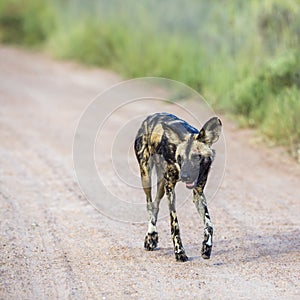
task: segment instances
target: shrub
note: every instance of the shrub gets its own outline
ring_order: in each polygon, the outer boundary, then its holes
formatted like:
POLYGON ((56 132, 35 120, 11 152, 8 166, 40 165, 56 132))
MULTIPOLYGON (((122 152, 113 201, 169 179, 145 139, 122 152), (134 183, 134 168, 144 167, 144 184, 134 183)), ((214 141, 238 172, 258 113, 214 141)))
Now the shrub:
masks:
POLYGON ((27 0, 26 2, 21 0, 2 0, 0 3, 0 42, 26 45, 31 46, 40 44, 46 40, 50 34, 55 28, 55 16, 54 7, 46 0, 42 1, 36 0, 27 0))

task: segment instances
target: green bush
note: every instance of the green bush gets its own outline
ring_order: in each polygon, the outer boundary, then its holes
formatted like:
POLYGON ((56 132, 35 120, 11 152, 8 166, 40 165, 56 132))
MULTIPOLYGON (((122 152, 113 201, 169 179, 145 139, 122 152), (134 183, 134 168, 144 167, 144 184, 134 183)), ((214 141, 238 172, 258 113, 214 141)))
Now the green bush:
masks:
POLYGON ((282 55, 273 59, 265 66, 260 70, 256 76, 252 76, 247 78, 236 85, 233 94, 233 113, 239 115, 243 123, 252 126, 260 128, 263 134, 277 143, 281 145, 288 145, 293 152, 295 152, 295 147, 300 149, 300 77, 300 53, 297 51, 290 51, 282 55))
POLYGON ((49 1, 29 0, 25 1, 19 0, 2 0, 0 3, 0 42, 26 45, 30 46, 39 45, 47 39, 51 32, 53 32, 55 28, 55 12, 49 1))
POLYGON ((286 90, 290 88, 300 88, 299 74, 300 70, 300 53, 297 51, 290 51, 272 60, 257 73, 259 74, 247 78, 236 85, 233 92, 233 112, 242 116, 247 119, 250 123, 249 125, 255 125, 259 126, 267 115, 272 114, 268 109, 270 105, 278 95, 282 93, 282 90, 286 90))
POLYGON ((285 145, 294 145, 299 144, 300 140, 300 121, 299 117, 300 113, 300 103, 299 105, 300 93, 299 88, 295 86, 289 88, 285 88, 279 93, 274 97, 273 101, 269 103, 268 112, 266 118, 262 124, 262 130, 264 134, 270 138, 275 140, 278 144, 285 145))
POLYGON ((49 39, 48 46, 55 55, 61 58, 73 59, 86 64, 110 67, 116 56, 118 47, 120 47, 121 40, 118 39, 117 34, 117 30, 114 30, 114 36, 110 37, 112 31, 107 31, 107 29, 96 21, 92 19, 85 19, 67 28, 63 27, 49 39))

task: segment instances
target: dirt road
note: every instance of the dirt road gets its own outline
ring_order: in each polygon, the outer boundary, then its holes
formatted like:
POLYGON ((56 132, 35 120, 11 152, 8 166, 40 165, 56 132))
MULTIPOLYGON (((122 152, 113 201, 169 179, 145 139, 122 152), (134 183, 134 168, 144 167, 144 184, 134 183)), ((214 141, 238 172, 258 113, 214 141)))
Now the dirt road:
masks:
MULTIPOLYGON (((281 150, 268 149, 254 142, 253 132, 239 130, 223 118, 226 147, 226 166, 223 182, 213 200, 208 202, 215 229, 214 246, 211 260, 202 260, 200 250, 203 229, 193 204, 188 200, 178 209, 183 241, 190 260, 185 263, 177 263, 173 257, 168 218, 162 218, 158 224, 160 239, 158 251, 149 252, 143 251, 143 239, 148 225, 130 222, 118 222, 99 213, 85 198, 81 192, 74 173, 72 158, 73 137, 78 120, 90 100, 99 93, 122 79, 110 72, 97 69, 89 69, 70 63, 54 61, 42 55, 6 47, 0 47, 0 186, 0 299, 238 299, 299 299, 300 252, 300 168, 281 150)), ((119 181, 109 182, 110 177, 103 152, 101 170, 109 184, 118 187, 119 181)), ((155 103, 150 108, 157 111, 176 110, 173 106, 155 103)), ((144 200, 143 192, 138 189, 129 196, 144 200)), ((116 123, 126 121, 126 114, 121 111, 116 123)), ((122 153, 121 148, 116 155, 126 161, 129 153, 122 153)), ((110 133, 108 127, 102 130, 104 142, 110 133)))

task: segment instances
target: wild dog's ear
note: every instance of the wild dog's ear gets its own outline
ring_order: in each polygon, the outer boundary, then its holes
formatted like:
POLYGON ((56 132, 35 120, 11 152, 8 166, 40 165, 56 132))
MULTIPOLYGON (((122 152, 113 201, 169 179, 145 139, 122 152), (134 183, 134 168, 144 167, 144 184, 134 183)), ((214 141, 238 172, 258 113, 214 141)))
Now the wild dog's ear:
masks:
POLYGON ((215 117, 214 117, 205 123, 205 124, 198 134, 197 139, 198 140, 209 145, 213 144, 214 143, 218 140, 221 133, 222 124, 219 118, 215 117))

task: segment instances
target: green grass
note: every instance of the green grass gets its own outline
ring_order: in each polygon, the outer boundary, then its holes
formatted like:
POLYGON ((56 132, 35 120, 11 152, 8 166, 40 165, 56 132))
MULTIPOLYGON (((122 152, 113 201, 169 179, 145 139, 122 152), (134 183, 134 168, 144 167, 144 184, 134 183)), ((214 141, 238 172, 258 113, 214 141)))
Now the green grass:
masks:
POLYGON ((29 0, 25 2, 20 0, 0 0, 0 41, 6 43, 12 43, 20 45, 33 46, 40 45, 47 40, 47 39, 55 29, 55 13, 53 7, 46 1, 29 0))
POLYGON ((127 77, 159 76, 181 81, 197 90, 217 109, 230 113, 243 125, 257 128, 265 136, 278 144, 287 146, 295 154, 300 148, 300 120, 299 116, 300 104, 299 92, 300 84, 300 60, 299 56, 300 42, 300 8, 298 0, 283 1, 279 0, 224 1, 222 6, 219 1, 192 0, 187 2, 177 0, 153 1, 91 0, 85 2, 77 0, 0 0, 0 41, 33 47, 39 47, 59 58, 76 60, 85 64, 94 65, 112 69, 127 77))
POLYGON ((291 50, 271 60, 254 75, 248 77, 235 86, 231 96, 232 102, 231 110, 233 114, 238 116, 241 124, 252 127, 258 128, 268 139, 273 140, 276 144, 288 146, 291 152, 295 157, 299 158, 297 152, 300 147, 300 122, 299 118, 300 108, 300 53, 296 50, 291 50))

